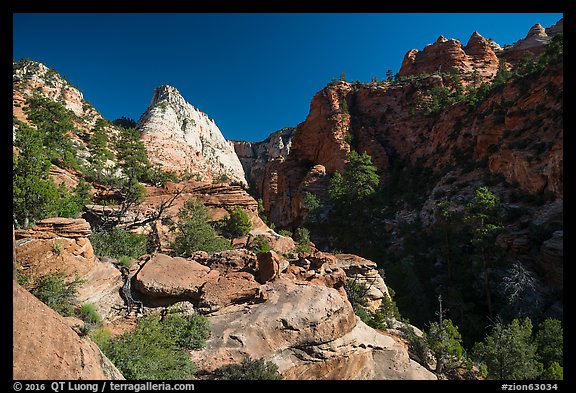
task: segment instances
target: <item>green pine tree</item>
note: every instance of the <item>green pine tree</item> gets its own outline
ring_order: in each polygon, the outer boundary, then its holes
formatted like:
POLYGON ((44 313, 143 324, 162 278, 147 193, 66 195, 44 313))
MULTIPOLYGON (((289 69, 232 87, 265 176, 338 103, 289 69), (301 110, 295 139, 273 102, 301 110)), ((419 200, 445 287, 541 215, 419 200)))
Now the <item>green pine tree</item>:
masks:
POLYGON ((18 131, 13 145, 19 150, 13 157, 13 212, 15 225, 26 227, 35 221, 55 215, 59 196, 58 191, 49 176, 50 161, 43 145, 43 137, 41 132, 26 125, 22 124, 18 131))
POLYGON ((542 364, 536 360, 537 350, 537 345, 533 342, 532 335, 532 322, 528 317, 521 321, 515 318, 510 324, 505 325, 501 322, 497 322, 488 336, 481 342, 475 344, 473 348, 473 353, 475 358, 487 366, 489 379, 502 380, 521 380, 536 379, 542 372, 542 364))

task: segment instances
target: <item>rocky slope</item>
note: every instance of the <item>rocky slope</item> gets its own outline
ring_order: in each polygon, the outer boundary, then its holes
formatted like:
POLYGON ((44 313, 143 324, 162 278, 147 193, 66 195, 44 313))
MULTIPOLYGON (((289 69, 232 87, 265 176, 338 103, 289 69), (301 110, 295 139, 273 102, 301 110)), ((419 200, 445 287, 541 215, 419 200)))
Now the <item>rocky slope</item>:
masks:
MULTIPOLYGON (((365 325, 354 313, 343 288, 348 278, 372 284, 367 297, 370 309, 376 309, 388 294, 386 284, 378 273, 374 262, 352 255, 334 255, 313 250, 309 253, 290 254, 294 246, 292 240, 278 235, 257 220, 251 209, 257 203, 239 187, 192 182, 171 208, 167 210, 163 222, 176 220, 177 206, 191 196, 205 201, 213 217, 218 217, 226 204, 245 206, 256 226, 252 233, 267 234, 276 251, 256 255, 244 247, 249 238, 236 243, 237 249, 211 254, 199 251, 189 258, 173 257, 162 252, 144 256, 129 269, 132 280, 131 298, 142 302, 144 314, 155 314, 165 307, 176 304, 192 307, 209 317, 211 334, 207 348, 190 353, 202 377, 209 376, 217 367, 240 361, 244 355, 276 362, 285 379, 436 379, 434 375, 409 357, 405 340, 398 336, 375 330, 365 325)), ((15 231, 14 256, 17 269, 28 277, 27 286, 32 287, 35 279, 49 272, 62 272, 70 279, 78 277, 83 280, 77 299, 80 303, 91 302, 104 318, 104 326, 114 335, 133 329, 139 314, 126 306, 125 299, 118 295, 125 286, 116 261, 108 258, 99 259, 94 256, 88 237, 91 233, 90 225, 83 219, 54 218, 41 221, 35 227, 15 231), (53 247, 58 242, 62 247, 53 247)), ((38 366, 33 375, 22 366, 31 360, 29 346, 34 344, 48 364, 60 364, 49 359, 54 356, 76 356, 74 351, 84 351, 84 339, 58 325, 54 329, 54 337, 67 332, 66 344, 57 350, 42 342, 28 341, 19 333, 14 335, 16 363, 23 379, 34 377, 109 378, 121 377, 102 359, 103 371, 93 371, 91 356, 82 369, 57 367, 53 370, 38 366)), ((168 189, 150 189, 148 199, 131 214, 136 215, 154 207, 157 202, 180 189, 168 187, 168 189)), ((23 318, 20 297, 35 299, 22 288, 15 286, 15 318, 19 321, 23 318)), ((53 311, 47 319, 46 311, 30 313, 29 318, 42 315, 45 322, 52 326, 51 320, 61 318, 53 311)), ((88 341, 89 348, 98 355, 97 349, 88 341)))
POLYGON ((193 172, 206 177, 206 181, 224 175, 234 181, 246 185, 244 170, 234 150, 233 144, 225 139, 213 119, 190 104, 182 97, 176 88, 166 85, 156 87, 150 105, 140 118, 137 127, 142 133, 142 139, 147 149, 149 160, 164 169, 179 172, 193 172))
POLYGON ((81 338, 70 326, 73 321, 67 320, 45 305, 15 282, 13 282, 13 360, 12 367, 14 380, 123 380, 123 376, 111 362, 89 338, 81 338))
MULTIPOLYGON (((435 202, 444 198, 457 202, 470 196, 476 187, 487 182, 520 217, 498 241, 501 247, 522 261, 529 252, 535 269, 553 291, 563 293, 563 63, 551 64, 536 78, 516 78, 495 89, 473 108, 463 101, 434 114, 424 112, 434 87, 454 89, 454 77, 443 72, 457 71, 466 86, 491 80, 504 57, 514 66, 527 50, 538 55, 552 35, 563 30, 561 22, 547 29, 535 26, 523 41, 505 49, 475 33, 466 45, 442 37, 421 52, 411 51, 406 55, 398 81, 360 84, 341 81, 332 83, 313 97, 308 118, 295 129, 280 130, 261 143, 227 142, 211 119, 186 102, 174 87, 162 86, 156 89, 151 105, 138 122, 151 160, 165 168, 198 173, 205 181, 192 180, 147 187, 144 201, 128 210, 118 226, 147 235, 155 251, 140 258, 130 268, 122 269, 116 259, 95 257, 89 237, 93 228, 122 207, 108 204, 88 204, 81 219, 50 218, 39 222, 33 227, 14 231, 14 260, 19 274, 25 273, 30 288, 38 277, 53 271, 84 280, 76 300, 93 303, 113 336, 134 328, 140 313, 156 315, 176 303, 207 315, 212 331, 206 349, 190 352, 201 378, 208 378, 217 367, 238 362, 246 355, 273 361, 286 379, 436 379, 435 375, 410 358, 407 340, 396 330, 380 331, 367 326, 355 314, 343 286, 350 280, 368 283, 367 308, 375 311, 391 294, 375 262, 355 255, 320 251, 296 252, 294 239, 276 233, 258 217, 258 202, 243 188, 247 180, 262 196, 267 215, 278 225, 294 228, 304 224, 307 212, 303 202, 307 191, 326 201, 330 175, 345 168, 347 155, 352 149, 369 153, 378 168, 384 188, 393 180, 410 183, 413 173, 405 168, 429 169, 429 184, 418 189, 424 201, 415 205, 402 200, 394 218, 383 223, 393 239, 391 249, 402 246, 398 233, 403 224, 419 221, 425 227, 434 223, 435 202), (211 220, 222 220, 232 206, 240 206, 247 212, 253 227, 248 235, 234 240, 232 250, 211 254, 199 251, 187 259, 170 255, 179 210, 188 198, 200 199, 209 209, 211 220), (558 228, 533 248, 529 225, 558 228), (264 236, 274 250, 256 255, 250 248, 257 236, 264 236), (224 174, 237 183, 212 184, 210 180, 224 174), (129 308, 128 299, 142 302, 142 311, 129 308)), ((122 378, 89 339, 81 338, 62 318, 14 282, 14 371, 22 379, 122 378), (40 335, 31 329, 41 325, 40 335)), ((76 126, 88 131, 99 116, 75 89, 39 63, 15 62, 14 91, 15 118, 26 121, 20 105, 34 91, 60 101, 74 114, 76 126)), ((52 175, 73 187, 82 174, 53 167, 52 175)), ((120 196, 118 189, 105 189, 108 201, 120 196)))
POLYGON ((23 60, 19 62, 13 62, 13 115, 20 120, 25 121, 25 115, 23 111, 23 105, 27 97, 35 93, 39 94, 61 103, 75 115, 78 121, 88 128, 94 125, 95 121, 102 116, 89 103, 84 100, 83 93, 81 92, 55 70, 47 67, 43 64, 32 60, 23 60))

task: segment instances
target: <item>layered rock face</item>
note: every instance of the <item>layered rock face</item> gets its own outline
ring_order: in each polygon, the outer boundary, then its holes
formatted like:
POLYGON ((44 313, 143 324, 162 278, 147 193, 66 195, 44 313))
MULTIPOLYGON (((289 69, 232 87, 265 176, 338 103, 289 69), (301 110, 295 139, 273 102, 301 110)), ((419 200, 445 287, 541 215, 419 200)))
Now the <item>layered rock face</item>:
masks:
POLYGON ((455 71, 460 74, 465 75, 472 75, 475 71, 480 78, 492 78, 496 73, 498 68, 499 60, 494 50, 498 48, 489 41, 482 37, 478 32, 474 32, 465 47, 457 39, 448 39, 442 36, 437 39, 436 42, 427 46, 421 51, 414 49, 410 50, 405 56, 399 72, 399 76, 439 72, 450 72, 455 71))
POLYGON ((234 150, 233 144, 225 139, 213 119, 190 104, 182 97, 175 87, 164 85, 156 88, 150 105, 139 120, 137 128, 142 131, 142 139, 147 149, 149 160, 166 170, 181 172, 195 172, 210 179, 225 175, 232 180, 247 185, 242 166, 234 150))
POLYGON ((124 380, 123 376, 111 362, 89 338, 82 338, 68 326, 66 320, 15 282, 13 284, 13 378, 19 380, 124 380))
POLYGON ((233 141, 235 151, 241 162, 248 182, 250 186, 255 189, 258 194, 261 194, 262 186, 267 165, 269 166, 271 162, 282 162, 289 154, 292 143, 294 132, 294 128, 285 128, 271 134, 268 138, 261 142, 233 141))

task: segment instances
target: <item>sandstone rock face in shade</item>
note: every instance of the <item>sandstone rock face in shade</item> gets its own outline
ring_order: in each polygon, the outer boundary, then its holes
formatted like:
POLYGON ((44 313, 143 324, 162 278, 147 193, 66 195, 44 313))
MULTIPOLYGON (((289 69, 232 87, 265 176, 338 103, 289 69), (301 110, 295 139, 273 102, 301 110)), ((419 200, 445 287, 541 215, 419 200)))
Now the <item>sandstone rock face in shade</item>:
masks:
POLYGON ((181 172, 188 171, 197 173, 210 179, 224 174, 231 180, 247 185, 243 168, 234 150, 233 144, 225 139, 213 119, 190 104, 182 97, 176 88, 163 84, 155 89, 151 103, 138 122, 137 128, 142 131, 142 139, 146 147, 149 159, 152 163, 160 165, 163 169, 181 172))
POLYGON ((541 246, 541 252, 539 264, 539 270, 541 270, 545 278, 546 282, 559 291, 563 291, 563 231, 559 230, 554 232, 551 238, 543 242, 541 246))
POLYGON ((13 283, 13 378, 19 380, 123 380, 121 373, 89 338, 82 338, 68 326, 71 322, 66 320, 15 282, 13 283))
POLYGON ((262 184, 266 179, 264 175, 267 167, 272 162, 282 162, 288 155, 291 148, 294 132, 294 128, 285 128, 272 133, 263 141, 259 142, 237 141, 233 141, 235 151, 238 156, 246 174, 246 178, 250 186, 255 188, 258 193, 261 194, 262 184))
POLYGON ((384 297, 390 297, 387 287, 382 277, 377 270, 377 264, 370 260, 351 254, 335 254, 336 262, 336 267, 342 268, 348 278, 354 280, 358 283, 362 283, 369 288, 365 296, 367 299, 368 307, 371 311, 375 311, 380 305, 384 297))

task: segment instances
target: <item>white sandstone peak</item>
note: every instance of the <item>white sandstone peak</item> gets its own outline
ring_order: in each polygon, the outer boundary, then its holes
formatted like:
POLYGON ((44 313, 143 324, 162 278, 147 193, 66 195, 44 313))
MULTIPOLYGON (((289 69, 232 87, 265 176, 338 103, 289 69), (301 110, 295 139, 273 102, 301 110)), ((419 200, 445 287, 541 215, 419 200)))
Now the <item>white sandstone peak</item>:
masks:
POLYGON ((225 175, 232 180, 247 185, 241 163, 234 150, 232 143, 226 140, 213 119, 186 101, 175 87, 168 85, 162 85, 154 89, 150 106, 141 117, 136 127, 142 131, 142 137, 147 147, 150 160, 168 170, 183 171, 187 170, 211 177, 225 175))

